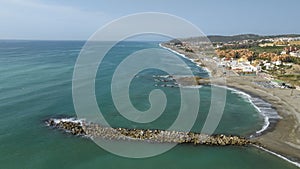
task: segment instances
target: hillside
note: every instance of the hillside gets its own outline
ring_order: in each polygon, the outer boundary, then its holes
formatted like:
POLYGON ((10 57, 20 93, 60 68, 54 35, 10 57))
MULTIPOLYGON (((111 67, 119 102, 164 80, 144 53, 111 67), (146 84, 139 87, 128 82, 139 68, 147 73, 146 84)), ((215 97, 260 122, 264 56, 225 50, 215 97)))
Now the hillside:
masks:
POLYGON ((264 36, 253 34, 244 34, 240 35, 227 36, 215 35, 211 35, 207 36, 210 41, 213 42, 220 42, 227 43, 231 41, 235 41, 250 40, 254 40, 265 39, 272 38, 289 37, 300 37, 300 35, 299 34, 295 34, 279 35, 274 35, 264 36))

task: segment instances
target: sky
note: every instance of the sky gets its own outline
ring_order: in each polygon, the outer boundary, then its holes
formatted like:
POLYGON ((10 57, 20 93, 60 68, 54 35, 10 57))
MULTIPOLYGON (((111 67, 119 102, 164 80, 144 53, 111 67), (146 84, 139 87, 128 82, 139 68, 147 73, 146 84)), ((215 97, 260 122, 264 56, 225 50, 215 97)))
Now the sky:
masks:
POLYGON ((189 21, 198 27, 207 35, 232 35, 250 33, 264 35, 287 34, 295 33, 300 34, 300 21, 299 23, 300 14, 299 10, 300 6, 300 0, 222 0, 123 0, 84 0, 0 0, 0 39, 25 39, 48 40, 86 40, 96 31, 103 26, 111 21, 127 15, 143 12, 160 12, 167 13, 181 17, 189 21))

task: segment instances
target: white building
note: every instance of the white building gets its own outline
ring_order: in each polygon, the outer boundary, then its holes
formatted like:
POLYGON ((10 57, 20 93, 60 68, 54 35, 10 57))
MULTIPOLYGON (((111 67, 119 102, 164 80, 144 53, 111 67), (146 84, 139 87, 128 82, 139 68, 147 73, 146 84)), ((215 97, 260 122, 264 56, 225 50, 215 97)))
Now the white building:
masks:
POLYGON ((282 63, 282 61, 278 60, 274 62, 272 62, 272 63, 277 66, 281 65, 282 63))
POLYGON ((296 57, 300 57, 300 51, 295 51, 297 52, 290 52, 290 56, 296 57))
POLYGON ((245 72, 254 72, 258 71, 258 68, 251 65, 252 64, 244 63, 240 63, 238 64, 230 66, 232 67, 232 70, 240 71, 245 72))
POLYGON ((268 71, 271 67, 271 63, 264 63, 264 65, 268 71))

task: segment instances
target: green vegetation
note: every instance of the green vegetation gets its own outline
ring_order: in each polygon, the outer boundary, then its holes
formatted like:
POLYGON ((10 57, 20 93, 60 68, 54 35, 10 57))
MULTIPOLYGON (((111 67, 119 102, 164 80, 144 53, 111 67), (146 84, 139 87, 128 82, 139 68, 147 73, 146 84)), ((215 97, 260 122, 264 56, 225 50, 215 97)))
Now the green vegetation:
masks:
POLYGON ((287 61, 285 62, 288 62, 300 65, 300 58, 298 57, 289 57, 287 61))
POLYGON ((243 35, 226 36, 212 35, 208 36, 208 39, 212 42, 220 42, 227 43, 231 41, 235 41, 250 40, 254 40, 267 39, 272 38, 289 37, 299 37, 300 35, 298 34, 279 35, 263 36, 252 34, 241 34, 243 35))
POLYGON ((227 43, 233 41, 251 40, 256 40, 261 39, 264 37, 262 36, 261 36, 253 34, 244 34, 242 35, 226 36, 213 35, 209 36, 208 35, 208 39, 212 42, 220 42, 227 43))
MULTIPOLYGON (((229 47, 224 48, 220 48, 220 50, 224 50, 231 49, 235 50, 244 49, 249 49, 249 50, 254 52, 252 57, 251 57, 249 61, 252 60, 258 59, 271 61, 271 58, 267 58, 263 57, 264 58, 259 57, 259 54, 266 52, 267 53, 273 53, 279 55, 281 55, 281 52, 284 50, 285 46, 274 46, 264 47, 256 46, 252 46, 248 48, 227 48, 229 47)), ((292 63, 300 65, 300 58, 298 57, 288 56, 290 57, 287 57, 283 60, 282 61, 290 63, 292 63)), ((235 58, 240 58, 240 57, 237 52, 235 58)), ((295 46, 298 48, 300 48, 300 46, 295 46)))
MULTIPOLYGON (((221 50, 234 49, 238 50, 236 49, 250 49, 250 48, 258 46, 258 44, 257 43, 253 43, 251 44, 232 44, 229 46, 224 46, 218 49, 220 49, 221 50)), ((214 46, 216 46, 215 43, 214 46)))
POLYGON ((253 46, 248 49, 250 50, 257 53, 261 53, 265 52, 270 53, 275 53, 279 55, 283 50, 284 50, 285 46, 273 46, 263 47, 257 46, 253 46))
POLYGON ((290 74, 286 75, 278 75, 277 78, 283 81, 290 83, 290 84, 300 86, 300 74, 290 74))
MULTIPOLYGON (((271 64, 271 68, 267 68, 267 66, 261 62, 260 65, 263 71, 269 74, 274 76, 279 83, 285 83, 290 87, 296 86, 300 86, 300 58, 292 56, 288 54, 281 54, 285 49, 289 45, 293 47, 298 47, 292 50, 296 50, 300 49, 300 40, 288 42, 275 39, 278 38, 287 38, 300 37, 300 35, 295 34, 285 35, 267 36, 263 36, 252 34, 243 34, 245 35, 225 36, 208 36, 208 39, 212 42, 214 47, 217 47, 216 51, 218 56, 221 57, 233 58, 237 59, 241 57, 241 56, 246 57, 249 61, 262 60, 266 60, 270 63, 274 61, 279 60, 283 62, 282 64, 280 65, 271 64), (266 43, 271 43, 264 46, 266 47, 260 47, 259 44, 263 44, 266 43), (274 44, 278 46, 266 46, 274 44), (294 63, 287 65, 283 63, 294 63)), ((198 37, 194 38, 189 38, 185 40, 191 42, 196 42, 203 41, 202 37, 198 37)), ((187 52, 191 52, 188 47, 186 50, 187 52)), ((179 43, 178 41, 174 40, 173 43, 179 43)))

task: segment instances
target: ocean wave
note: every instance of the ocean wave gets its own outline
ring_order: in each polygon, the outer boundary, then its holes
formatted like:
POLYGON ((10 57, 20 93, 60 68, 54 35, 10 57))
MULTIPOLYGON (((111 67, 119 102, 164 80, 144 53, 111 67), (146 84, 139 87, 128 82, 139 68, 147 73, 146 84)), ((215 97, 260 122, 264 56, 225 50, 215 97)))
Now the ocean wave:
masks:
MULTIPOLYGON (((211 77, 211 71, 206 67, 201 67, 204 71, 208 73, 209 77, 211 77)), ((196 65, 199 67, 200 67, 200 65, 196 65)))
MULTIPOLYGON (((222 86, 215 85, 213 86, 224 87, 227 89, 243 98, 254 106, 254 107, 260 114, 260 115, 264 117, 264 124, 260 130, 256 131, 256 134, 260 134, 265 131, 267 130, 271 123, 272 120, 272 122, 282 118, 282 117, 278 115, 277 111, 274 108, 273 109, 271 104, 261 99, 256 97, 252 97, 252 96, 244 92, 233 88, 222 86)), ((184 55, 179 53, 176 51, 169 48, 165 47, 160 44, 159 45, 159 46, 174 53, 179 55, 180 56, 193 62, 194 63, 199 67, 200 67, 197 63, 195 63, 193 59, 191 59, 184 55)), ((211 72, 206 68, 205 67, 203 68, 201 67, 204 70, 211 76, 211 72)), ((203 86, 199 87, 200 88, 203 86)))
POLYGON ((83 124, 85 120, 83 119, 77 119, 73 117, 71 118, 60 118, 58 119, 54 118, 49 120, 53 120, 55 124, 59 124, 61 122, 67 122, 80 123, 82 125, 83 124))
POLYGON ((176 51, 169 48, 165 47, 160 44, 159 45, 160 47, 172 52, 183 57, 184 58, 193 62, 193 59, 189 58, 183 54, 180 53, 176 51))
POLYGON ((190 88, 195 89, 199 89, 203 87, 202 85, 197 85, 187 86, 179 85, 179 87, 184 88, 190 88))
POLYGON ((276 156, 294 165, 298 167, 300 167, 300 163, 298 162, 293 161, 288 158, 274 152, 260 146, 254 145, 256 147, 266 152, 276 156))
POLYGON ((192 59, 186 56, 185 55, 178 52, 169 48, 165 47, 160 44, 159 45, 160 47, 167 50, 180 56, 183 57, 183 58, 188 60, 195 64, 195 65, 209 75, 210 78, 211 76, 211 72, 208 68, 204 67, 201 67, 196 61, 195 63, 195 59, 192 59))
MULTIPOLYGON (((256 97, 252 97, 252 96, 242 91, 232 88, 225 86, 223 86, 213 85, 216 86, 225 88, 238 95, 242 98, 246 100, 254 106, 254 107, 260 114, 264 119, 264 124, 260 130, 256 131, 256 134, 261 134, 268 129, 271 123, 271 122, 275 122, 282 118, 274 108, 271 107, 273 106, 269 103, 261 99, 256 97)), ((252 136, 249 137, 253 137, 253 134, 252 136)))

